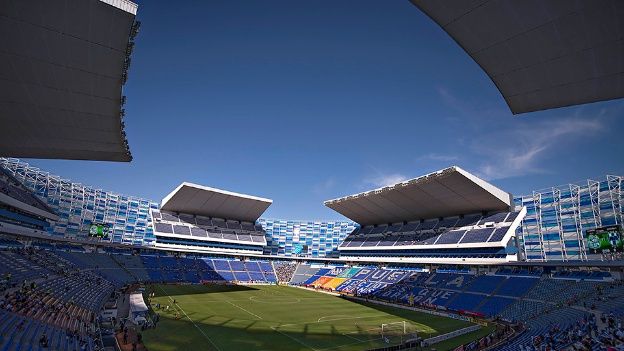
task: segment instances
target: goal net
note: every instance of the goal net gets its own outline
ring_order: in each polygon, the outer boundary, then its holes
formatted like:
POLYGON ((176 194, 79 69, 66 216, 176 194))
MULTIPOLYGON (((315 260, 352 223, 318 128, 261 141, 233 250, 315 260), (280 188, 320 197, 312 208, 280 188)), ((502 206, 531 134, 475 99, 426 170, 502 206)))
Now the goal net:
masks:
POLYGON ((384 342, 391 345, 400 344, 407 341, 416 339, 418 337, 416 328, 407 321, 402 321, 398 322, 384 323, 381 326, 381 336, 384 342))

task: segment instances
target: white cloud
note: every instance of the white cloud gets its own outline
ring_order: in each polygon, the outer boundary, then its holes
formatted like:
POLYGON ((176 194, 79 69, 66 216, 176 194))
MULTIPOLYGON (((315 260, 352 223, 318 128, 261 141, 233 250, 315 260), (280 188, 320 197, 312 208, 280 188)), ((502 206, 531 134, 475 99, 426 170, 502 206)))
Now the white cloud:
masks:
POLYGON ((364 181, 364 185, 379 188, 395 184, 404 181, 408 179, 405 175, 397 173, 390 174, 379 174, 373 177, 367 178, 364 181))
POLYGON ((494 132, 476 136, 472 141, 471 149, 477 156, 483 160, 477 167, 478 175, 488 180, 509 178, 531 174, 549 173, 549 170, 543 167, 540 162, 549 156, 555 147, 566 143, 566 139, 572 140, 581 136, 586 137, 604 129, 603 123, 597 119, 569 117, 535 122, 528 121, 520 123, 514 123, 514 127, 503 130, 495 130, 494 132))
POLYGON ((582 106, 567 111, 568 115, 557 115, 553 112, 539 112, 534 114, 513 117, 506 106, 501 103, 493 103, 486 101, 465 101, 457 97, 444 87, 438 87, 437 91, 444 105, 455 114, 454 119, 460 134, 469 136, 457 140, 456 146, 462 150, 462 159, 471 160, 472 165, 465 165, 475 170, 480 177, 488 180, 509 178, 532 174, 541 174, 551 172, 544 161, 567 146, 573 145, 575 140, 591 137, 604 130, 609 119, 621 114, 616 109, 604 108, 597 110, 582 106))
POLYGON ((449 155, 434 153, 428 153, 430 154, 423 155, 417 158, 419 160, 428 160, 446 162, 454 161, 459 159, 459 157, 455 155, 449 155))

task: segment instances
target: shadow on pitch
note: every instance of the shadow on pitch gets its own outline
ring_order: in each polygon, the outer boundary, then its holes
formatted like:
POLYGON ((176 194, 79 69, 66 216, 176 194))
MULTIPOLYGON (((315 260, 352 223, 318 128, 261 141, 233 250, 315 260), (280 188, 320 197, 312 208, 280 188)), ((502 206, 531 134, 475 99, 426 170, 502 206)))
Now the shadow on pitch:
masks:
POLYGON ((157 285, 152 285, 147 291, 153 291, 157 297, 162 296, 192 295, 197 294, 224 293, 233 292, 251 291, 259 290, 251 286, 217 284, 197 285, 186 285, 164 284, 157 285))
POLYGON ((198 319, 194 319, 195 313, 189 313, 189 317, 193 319, 194 323, 185 318, 177 320, 173 324, 170 318, 163 318, 156 329, 149 329, 142 332, 147 346, 150 350, 200 350, 213 351, 264 350, 295 351, 316 349, 339 350, 362 350, 385 345, 378 336, 367 340, 363 338, 358 340, 344 335, 333 327, 328 331, 321 333, 309 330, 307 325, 302 325, 302 330, 298 332, 275 330, 262 321, 256 321, 229 319, 217 324, 205 323, 198 319))

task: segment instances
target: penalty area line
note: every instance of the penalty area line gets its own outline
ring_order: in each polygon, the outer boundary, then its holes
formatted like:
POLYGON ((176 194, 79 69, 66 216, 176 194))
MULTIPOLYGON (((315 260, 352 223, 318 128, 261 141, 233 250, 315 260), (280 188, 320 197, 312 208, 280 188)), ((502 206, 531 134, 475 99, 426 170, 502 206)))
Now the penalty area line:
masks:
POLYGON ((304 322, 300 323, 284 324, 280 326, 283 327, 300 325, 313 324, 327 323, 328 322, 346 320, 356 320, 372 318, 376 318, 384 316, 386 316, 386 314, 380 314, 376 315, 364 316, 356 317, 340 318, 326 319, 322 319, 325 318, 335 316, 339 316, 337 315, 330 315, 319 318, 317 321, 304 322))

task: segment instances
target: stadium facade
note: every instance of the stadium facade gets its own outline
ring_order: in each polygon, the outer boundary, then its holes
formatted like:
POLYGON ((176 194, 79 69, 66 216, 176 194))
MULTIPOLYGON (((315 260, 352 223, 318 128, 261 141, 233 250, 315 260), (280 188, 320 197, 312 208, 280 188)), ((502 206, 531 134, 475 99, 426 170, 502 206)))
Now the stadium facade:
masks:
POLYGON ((7 170, 27 188, 40 197, 51 208, 61 217, 46 229, 51 236, 73 239, 86 239, 89 226, 93 223, 109 224, 111 231, 111 242, 132 245, 152 246, 156 240, 153 231, 152 219, 149 215, 149 209, 158 209, 159 203, 152 201, 132 196, 128 196, 83 185, 39 169, 17 159, 9 158, 0 158, 0 166, 7 170))
POLYGON ((527 213, 520 228, 518 237, 521 248, 520 252, 527 261, 576 260, 583 260, 602 259, 601 255, 589 253, 584 239, 587 230, 613 225, 622 226, 624 195, 622 188, 624 177, 607 175, 604 180, 590 180, 582 184, 570 184, 537 191, 527 195, 514 197, 516 208, 527 207, 527 213))
MULTIPOLYGON (((603 181, 589 180, 583 184, 569 184, 514 197, 515 210, 519 211, 523 206, 527 209, 517 234, 520 258, 529 261, 568 261, 602 259, 601 255, 588 253, 584 238, 587 230, 605 226, 622 224, 624 195, 622 188, 623 176, 607 176, 603 181)), ((124 195, 80 184, 44 171, 18 159, 0 157, 0 165, 40 198, 59 215, 59 219, 46 229, 51 237, 86 239, 91 224, 98 223, 109 225, 111 229, 110 242, 129 245, 154 246, 156 242, 151 211, 161 208, 158 202, 137 197, 124 195)), ((311 257, 338 257, 338 247, 350 233, 359 226, 353 221, 309 221, 270 219, 260 218, 257 222, 266 232, 266 245, 263 249, 263 254, 290 257, 304 256, 311 257)))
POLYGON ((355 222, 345 221, 309 221, 266 219, 261 218, 258 222, 263 227, 267 234, 267 245, 264 251, 265 254, 285 256, 290 257, 297 256, 328 257, 333 257, 338 255, 337 247, 356 227, 355 222))
MULTIPOLYGON (((87 239, 89 226, 94 223, 110 225, 111 230, 110 240, 114 243, 145 246, 154 246, 156 242, 152 217, 149 212, 160 208, 159 202, 132 196, 124 195, 80 184, 42 170, 18 159, 10 158, 0 158, 0 166, 8 171, 26 187, 41 198, 59 215, 59 219, 46 229, 49 235, 59 238, 78 239, 87 239)), ((335 255, 340 242, 355 229, 356 224, 348 221, 301 221, 261 219, 257 222, 265 229, 267 243, 263 253, 288 257, 302 255, 314 257, 323 257, 335 255)))

